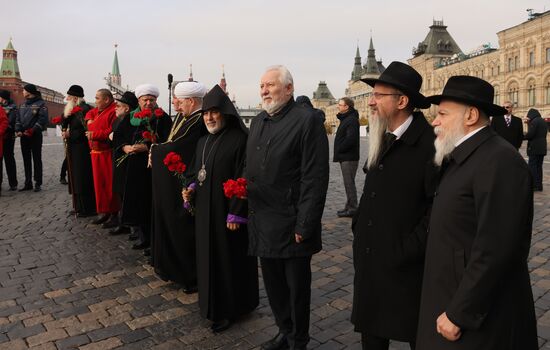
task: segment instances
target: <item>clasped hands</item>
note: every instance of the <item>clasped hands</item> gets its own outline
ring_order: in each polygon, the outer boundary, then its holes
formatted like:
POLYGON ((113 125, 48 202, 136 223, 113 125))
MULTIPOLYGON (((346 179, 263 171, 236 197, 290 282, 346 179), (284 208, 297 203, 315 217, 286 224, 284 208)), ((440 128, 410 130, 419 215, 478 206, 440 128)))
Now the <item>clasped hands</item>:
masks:
POLYGON ((133 154, 138 153, 147 152, 148 150, 147 146, 143 144, 135 144, 133 145, 127 145, 123 146, 123 152, 127 154, 133 154))
POLYGON ((437 332, 446 339, 450 341, 456 341, 462 336, 461 329, 448 319, 445 311, 437 318, 436 325, 437 332))

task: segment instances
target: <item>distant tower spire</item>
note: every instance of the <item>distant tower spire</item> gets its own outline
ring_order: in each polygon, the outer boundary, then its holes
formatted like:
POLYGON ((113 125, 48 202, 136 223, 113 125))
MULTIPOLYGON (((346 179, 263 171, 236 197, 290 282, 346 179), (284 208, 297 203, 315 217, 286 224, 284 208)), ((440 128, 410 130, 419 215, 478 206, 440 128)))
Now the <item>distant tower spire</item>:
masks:
POLYGON ((367 74, 380 74, 377 61, 376 61, 374 45, 373 44, 372 36, 371 35, 370 41, 367 59, 365 66, 364 66, 366 75, 367 74))
POLYGON ((111 82, 114 84, 121 86, 121 76, 119 67, 117 49, 118 45, 116 42, 114 45, 115 51, 114 58, 111 75, 110 74, 111 82))
POLYGON ((227 88, 227 84, 225 76, 224 66, 222 63, 222 77, 219 84, 223 91, 227 94, 228 94, 227 88))
POLYGON ((192 64, 189 65, 190 69, 190 72, 188 80, 189 81, 191 82, 194 81, 193 77, 192 64))
POLYGON ((11 36, 6 47, 3 51, 3 58, 0 71, 0 78, 7 79, 13 79, 19 81, 21 80, 20 73, 18 65, 17 56, 17 52, 14 48, 11 36))
POLYGON ((356 54, 354 62, 354 65, 351 76, 351 80, 356 81, 361 79, 362 73, 361 58, 358 43, 357 45, 356 54))

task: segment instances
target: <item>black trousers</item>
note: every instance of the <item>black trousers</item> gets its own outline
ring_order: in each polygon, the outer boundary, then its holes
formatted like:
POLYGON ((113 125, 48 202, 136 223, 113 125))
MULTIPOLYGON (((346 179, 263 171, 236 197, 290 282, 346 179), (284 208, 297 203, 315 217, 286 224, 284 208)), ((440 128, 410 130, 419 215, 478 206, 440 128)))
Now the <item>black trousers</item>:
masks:
POLYGON ((66 178, 67 174, 67 159, 66 156, 62 164, 60 174, 60 179, 62 178, 66 178))
POLYGON ((342 173, 345 191, 346 191, 347 201, 344 209, 351 211, 356 211, 358 205, 357 196, 357 192, 355 184, 355 179, 358 166, 358 161, 345 161, 340 163, 341 171, 342 173))
POLYGON ((531 155, 528 159, 528 165, 531 171, 533 178, 533 189, 538 190, 543 190, 543 186, 542 181, 543 177, 542 170, 544 155, 531 155))
POLYGON ((42 149, 43 136, 41 131, 34 133, 31 137, 21 136, 21 147, 24 165, 25 179, 25 186, 32 186, 32 181, 33 169, 34 167, 34 180, 36 185, 41 187, 43 177, 42 170, 43 170, 41 153, 42 149))
MULTIPOLYGON (((370 336, 364 333, 361 334, 362 349, 365 350, 388 350, 389 348, 389 339, 382 338, 374 336, 370 336)), ((409 343, 411 350, 415 350, 415 343, 410 342, 412 343, 409 343)))
POLYGON ((295 258, 260 258, 265 287, 269 302, 277 324, 279 328, 280 333, 286 334, 290 348, 297 347, 297 348, 304 347, 309 343, 309 332, 311 289, 311 256, 307 257, 295 258))
MULTIPOLYGON (((17 187, 18 183, 17 178, 15 157, 14 156, 14 148, 15 140, 13 132, 8 132, 4 135, 3 150, 3 159, 5 166, 9 184, 10 187, 17 187)), ((0 164, 0 185, 3 181, 3 172, 1 168, 1 161, 0 164)))

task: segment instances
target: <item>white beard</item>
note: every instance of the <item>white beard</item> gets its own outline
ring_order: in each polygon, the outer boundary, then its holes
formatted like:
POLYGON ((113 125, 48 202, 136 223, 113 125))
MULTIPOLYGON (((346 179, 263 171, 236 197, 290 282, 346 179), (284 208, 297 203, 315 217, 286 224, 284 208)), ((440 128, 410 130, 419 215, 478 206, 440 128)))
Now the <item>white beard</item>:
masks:
POLYGON ((281 110, 284 105, 285 105, 287 101, 277 101, 271 100, 273 101, 269 102, 262 101, 262 109, 263 109, 270 115, 272 115, 276 113, 281 110))
POLYGON ((207 131, 211 134, 216 134, 220 131, 225 127, 225 119, 221 119, 219 123, 217 123, 217 125, 213 127, 211 127, 206 124, 205 125, 207 129, 207 131))
MULTIPOLYGON (((434 143, 436 151, 434 158, 435 165, 440 166, 445 158, 447 158, 449 155, 455 148, 456 143, 463 137, 465 136, 465 132, 464 128, 462 124, 462 120, 460 117, 458 120, 461 124, 454 125, 452 130, 448 130, 445 136, 439 136, 435 139, 434 143)), ((434 132, 436 135, 440 134, 442 130, 441 127, 435 127, 434 132)))
POLYGON ((76 105, 76 104, 74 101, 70 100, 71 101, 68 101, 64 108, 63 115, 66 119, 71 113, 71 112, 76 105))
POLYGON ((388 118, 382 118, 378 116, 371 115, 369 119, 369 143, 367 165, 367 169, 369 169, 373 166, 377 165, 379 160, 380 155, 382 148, 385 132, 386 133, 389 122, 388 118))

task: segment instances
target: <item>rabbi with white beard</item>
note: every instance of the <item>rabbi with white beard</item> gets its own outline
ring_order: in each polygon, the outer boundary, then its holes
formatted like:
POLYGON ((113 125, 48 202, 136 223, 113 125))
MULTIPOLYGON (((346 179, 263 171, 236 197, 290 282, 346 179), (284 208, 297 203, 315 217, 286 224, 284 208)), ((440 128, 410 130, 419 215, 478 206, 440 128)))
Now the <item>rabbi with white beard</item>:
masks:
POLYGON ((435 188, 436 168, 433 164, 434 150, 434 136, 433 131, 423 114, 414 109, 430 107, 421 93, 422 77, 410 66, 400 62, 392 62, 378 79, 362 79, 374 89, 368 103, 371 110, 368 160, 365 166, 366 174, 365 185, 357 213, 352 221, 352 229, 354 234, 353 255, 355 269, 352 320, 356 331, 362 333, 362 349, 388 350, 390 339, 407 342, 414 350, 421 288, 428 219, 435 188))
POLYGON ((530 247, 533 212, 532 181, 528 166, 514 147, 488 127, 490 116, 503 115, 506 111, 501 107, 493 104, 494 88, 484 80, 469 76, 454 76, 449 79, 441 95, 431 96, 427 100, 440 106, 433 124, 437 137, 435 162, 442 167, 443 172, 433 204, 426 254, 417 342, 417 350, 446 349, 466 349, 503 350, 521 349, 534 350, 538 348, 536 321, 527 262, 530 247))

